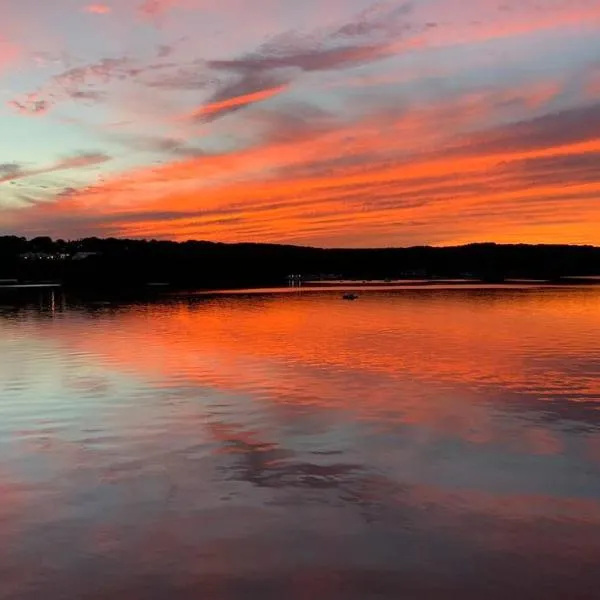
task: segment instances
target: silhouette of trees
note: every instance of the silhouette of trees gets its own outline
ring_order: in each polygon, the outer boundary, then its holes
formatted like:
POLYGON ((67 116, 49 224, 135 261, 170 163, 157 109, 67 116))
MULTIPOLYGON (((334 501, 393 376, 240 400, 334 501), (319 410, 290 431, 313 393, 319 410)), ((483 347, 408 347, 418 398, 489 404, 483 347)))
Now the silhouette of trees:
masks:
POLYGON ((0 278, 16 278, 22 281, 59 281, 71 287, 130 288, 153 282, 166 282, 179 287, 238 287, 287 283, 288 273, 299 273, 309 277, 332 273, 355 279, 378 279, 408 277, 460 277, 466 274, 487 281, 501 281, 507 278, 522 277, 555 280, 568 275, 600 275, 600 248, 589 246, 543 245, 502 245, 487 243, 453 247, 424 247, 369 249, 327 249, 267 244, 227 244, 198 241, 175 242, 158 240, 135 240, 95 237, 69 241, 38 237, 29 240, 15 236, 0 237, 0 278))

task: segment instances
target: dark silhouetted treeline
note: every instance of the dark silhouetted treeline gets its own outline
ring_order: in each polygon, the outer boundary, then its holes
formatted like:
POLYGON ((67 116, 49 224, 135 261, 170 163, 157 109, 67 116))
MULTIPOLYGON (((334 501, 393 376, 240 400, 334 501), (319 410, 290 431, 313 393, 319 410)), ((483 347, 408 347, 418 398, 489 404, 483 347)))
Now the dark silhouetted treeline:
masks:
POLYGON ((507 278, 532 278, 556 281, 565 276, 600 275, 600 248, 589 246, 475 244, 457 247, 420 247, 385 249, 328 249, 266 244, 226 244, 196 241, 181 242, 89 238, 75 241, 53 240, 47 237, 28 239, 14 236, 0 237, 0 280, 14 279, 20 282, 39 282, 56 281, 75 288, 132 288, 154 282, 165 282, 180 288, 220 288, 287 284, 289 274, 300 274, 307 278, 323 276, 338 276, 350 279, 388 279, 411 277, 471 277, 487 281, 502 281, 507 278))

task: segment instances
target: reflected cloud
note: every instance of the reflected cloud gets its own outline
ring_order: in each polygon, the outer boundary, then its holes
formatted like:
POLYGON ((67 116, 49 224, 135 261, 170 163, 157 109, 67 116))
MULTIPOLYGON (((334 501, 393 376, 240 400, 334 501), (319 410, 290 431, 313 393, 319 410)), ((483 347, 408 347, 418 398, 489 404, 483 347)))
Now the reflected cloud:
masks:
POLYGON ((50 315, 30 304, 0 314, 0 407, 0 468, 5 502, 0 509, 0 574, 5 585, 0 593, 33 600, 44 590, 58 598, 64 590, 83 598, 91 592, 122 598, 147 593, 149 579, 156 597, 276 597, 295 597, 299 584, 320 598, 361 598, 378 590, 386 598, 410 591, 420 597, 446 598, 449 592, 467 598, 534 597, 545 585, 576 598, 595 588, 600 535, 600 490, 595 476, 600 425, 592 407, 600 401, 596 340, 598 292, 594 289, 527 288, 519 290, 403 290, 392 293, 365 292, 357 303, 344 303, 337 292, 242 295, 173 299, 161 303, 67 306, 50 315))

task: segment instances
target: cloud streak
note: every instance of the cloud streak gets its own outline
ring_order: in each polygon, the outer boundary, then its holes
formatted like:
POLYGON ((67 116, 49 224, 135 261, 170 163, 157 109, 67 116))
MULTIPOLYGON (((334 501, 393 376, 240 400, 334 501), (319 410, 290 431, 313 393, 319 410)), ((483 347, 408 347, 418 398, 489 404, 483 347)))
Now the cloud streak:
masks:
POLYGON ((534 238, 548 230, 558 235, 558 223, 572 223, 565 235, 575 235, 578 242, 590 244, 597 207, 592 200, 600 195, 600 177, 595 166, 600 153, 600 106, 562 112, 520 123, 504 125, 456 141, 452 135, 443 142, 438 136, 429 151, 399 160, 399 152, 411 139, 425 138, 430 130, 448 128, 465 99, 459 99, 453 109, 382 114, 379 128, 372 119, 355 123, 351 131, 340 132, 333 124, 321 130, 302 129, 282 140, 276 138, 259 147, 225 155, 203 156, 136 173, 96 188, 71 195, 67 202, 44 208, 43 220, 70 231, 79 222, 133 236, 157 235, 182 239, 218 232, 219 239, 310 243, 323 244, 323 239, 335 239, 337 245, 364 245, 375 236, 387 243, 416 243, 425 229, 437 244, 474 241, 481 225, 506 241, 513 241, 526 231, 534 238), (361 222, 361 235, 348 231, 348 220, 361 222), (355 142, 340 153, 343 138, 352 135, 355 142), (384 122, 390 133, 382 135, 384 122), (448 213, 457 217, 448 221, 448 213))
POLYGON ((15 163, 10 163, 0 164, 0 183, 12 182, 18 180, 65 170, 86 168, 100 165, 109 161, 111 157, 101 153, 82 153, 61 159, 49 166, 37 168, 27 168, 26 166, 15 163))

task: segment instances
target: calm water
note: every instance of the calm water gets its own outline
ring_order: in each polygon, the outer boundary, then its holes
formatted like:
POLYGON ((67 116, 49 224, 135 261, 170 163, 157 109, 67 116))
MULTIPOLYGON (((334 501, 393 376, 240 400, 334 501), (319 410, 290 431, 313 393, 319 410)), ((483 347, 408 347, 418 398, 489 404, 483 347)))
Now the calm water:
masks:
POLYGON ((48 293, 27 307, 0 306, 0 599, 83 600, 281 598, 318 600, 411 599, 599 598, 600 589, 600 288, 368 291, 355 302, 343 302, 338 292, 196 296, 138 305, 76 305, 48 293))

